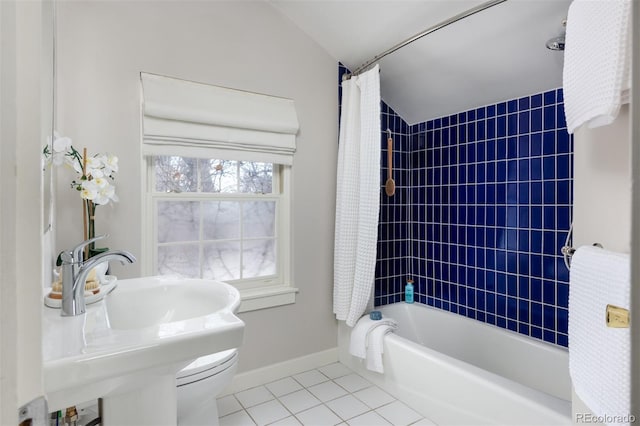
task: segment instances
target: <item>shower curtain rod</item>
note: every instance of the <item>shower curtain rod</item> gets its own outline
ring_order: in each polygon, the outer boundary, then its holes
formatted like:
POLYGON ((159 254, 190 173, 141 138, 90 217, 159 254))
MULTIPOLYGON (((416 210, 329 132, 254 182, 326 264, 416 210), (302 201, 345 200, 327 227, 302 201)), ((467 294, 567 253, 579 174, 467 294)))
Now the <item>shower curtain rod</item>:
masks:
POLYGON ((425 36, 463 19, 489 8, 504 2, 508 0, 491 0, 460 13, 437 24, 401 42, 376 56, 359 67, 355 71, 350 74, 346 74, 343 76, 343 80, 351 78, 351 76, 359 74, 366 70, 373 65, 379 60, 388 55, 420 39, 425 36))

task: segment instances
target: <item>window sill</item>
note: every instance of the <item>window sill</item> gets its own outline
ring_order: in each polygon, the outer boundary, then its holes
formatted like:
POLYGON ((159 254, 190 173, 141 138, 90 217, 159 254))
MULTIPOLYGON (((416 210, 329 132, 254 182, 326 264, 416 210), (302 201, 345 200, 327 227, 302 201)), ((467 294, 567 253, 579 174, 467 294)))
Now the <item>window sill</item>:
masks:
POLYGON ((238 312, 240 313, 279 306, 295 303, 296 295, 299 289, 288 286, 281 285, 279 286, 273 286, 240 290, 241 302, 238 312))

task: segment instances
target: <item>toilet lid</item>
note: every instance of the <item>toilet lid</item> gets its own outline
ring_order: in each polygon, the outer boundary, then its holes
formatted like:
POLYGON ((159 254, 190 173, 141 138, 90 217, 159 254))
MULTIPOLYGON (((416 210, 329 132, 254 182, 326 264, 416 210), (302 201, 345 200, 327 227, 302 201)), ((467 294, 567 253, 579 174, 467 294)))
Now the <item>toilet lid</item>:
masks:
POLYGON ((176 378, 180 379, 199 374, 208 370, 212 370, 209 375, 217 374, 219 367, 223 367, 223 364, 227 363, 237 356, 237 349, 232 349, 208 355, 198 358, 186 367, 177 373, 176 378))

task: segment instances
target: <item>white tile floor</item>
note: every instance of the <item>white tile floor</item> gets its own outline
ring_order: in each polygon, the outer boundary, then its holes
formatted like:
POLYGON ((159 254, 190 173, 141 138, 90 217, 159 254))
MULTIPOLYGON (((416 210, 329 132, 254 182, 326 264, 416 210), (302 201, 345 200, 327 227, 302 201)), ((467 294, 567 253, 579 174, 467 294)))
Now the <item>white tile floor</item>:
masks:
POLYGON ((401 426, 414 425, 431 425, 435 424, 404 404, 340 363, 334 363, 322 367, 229 395, 217 400, 221 426, 292 425, 327 426, 338 425, 366 426, 389 425, 401 426))

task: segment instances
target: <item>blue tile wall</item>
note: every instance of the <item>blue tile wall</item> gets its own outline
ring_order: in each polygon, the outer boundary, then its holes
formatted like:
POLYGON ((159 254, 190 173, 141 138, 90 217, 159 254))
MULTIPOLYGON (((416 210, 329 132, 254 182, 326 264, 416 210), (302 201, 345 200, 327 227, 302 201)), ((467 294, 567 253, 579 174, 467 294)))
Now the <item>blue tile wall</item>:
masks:
MULTIPOLYGON (((568 288, 568 273, 560 253, 572 221, 573 139, 567 132, 564 117, 562 88, 469 110, 410 126, 383 101, 381 107, 381 201, 375 287, 375 306, 403 301, 405 279, 414 278, 416 301, 562 346, 567 346, 568 288), (387 129, 391 129, 394 142, 393 166, 397 192, 390 198, 383 191, 387 176, 387 129)), ((346 68, 340 66, 339 79, 346 68)))

